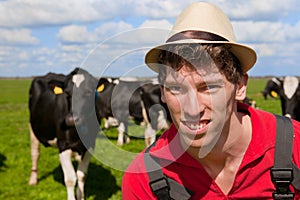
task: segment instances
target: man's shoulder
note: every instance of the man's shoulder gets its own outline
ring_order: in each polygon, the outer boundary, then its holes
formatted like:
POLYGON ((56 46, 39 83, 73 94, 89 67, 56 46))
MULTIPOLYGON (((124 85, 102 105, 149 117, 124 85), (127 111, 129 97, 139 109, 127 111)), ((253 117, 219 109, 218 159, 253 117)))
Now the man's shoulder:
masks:
POLYGON ((131 172, 145 172, 145 166, 144 162, 145 156, 146 153, 150 153, 151 155, 159 157, 165 155, 162 155, 162 152, 167 153, 168 148, 164 148, 169 145, 170 135, 171 131, 172 133, 174 132, 173 128, 174 130, 173 124, 169 129, 164 132, 152 145, 144 149, 142 152, 138 153, 128 167, 126 171, 131 172))
POLYGON ((140 173, 145 172, 144 158, 145 150, 141 151, 143 152, 138 153, 132 161, 127 168, 125 172, 130 173, 140 173))
POLYGON ((295 120, 292 120, 292 122, 294 127, 294 131, 299 132, 300 135, 300 122, 295 120))
POLYGON ((267 126, 275 124, 275 116, 273 113, 263 110, 251 107, 251 106, 242 103, 238 103, 238 110, 239 112, 243 112, 249 115, 251 119, 252 124, 260 124, 260 126, 262 126, 267 125, 267 126))

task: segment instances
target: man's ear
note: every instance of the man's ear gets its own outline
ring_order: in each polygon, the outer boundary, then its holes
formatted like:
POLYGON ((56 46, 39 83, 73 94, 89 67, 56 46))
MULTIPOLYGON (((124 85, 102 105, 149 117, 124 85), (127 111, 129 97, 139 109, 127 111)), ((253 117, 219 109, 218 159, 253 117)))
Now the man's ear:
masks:
POLYGON ((240 80, 237 85, 236 94, 235 100, 236 98, 236 100, 240 100, 240 101, 245 99, 246 95, 247 84, 248 80, 248 74, 244 74, 244 75, 240 80))
POLYGON ((164 103, 166 103, 166 100, 164 91, 164 87, 161 85, 160 84, 161 97, 161 101, 164 103))

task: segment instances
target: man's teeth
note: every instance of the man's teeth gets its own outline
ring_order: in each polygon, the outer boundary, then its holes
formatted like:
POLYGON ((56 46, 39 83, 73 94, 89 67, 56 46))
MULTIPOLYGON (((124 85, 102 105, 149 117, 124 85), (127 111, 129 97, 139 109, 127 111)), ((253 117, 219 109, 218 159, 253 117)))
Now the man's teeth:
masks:
POLYGON ((203 127, 206 125, 202 123, 200 124, 188 124, 188 126, 189 128, 194 130, 203 128, 203 127))

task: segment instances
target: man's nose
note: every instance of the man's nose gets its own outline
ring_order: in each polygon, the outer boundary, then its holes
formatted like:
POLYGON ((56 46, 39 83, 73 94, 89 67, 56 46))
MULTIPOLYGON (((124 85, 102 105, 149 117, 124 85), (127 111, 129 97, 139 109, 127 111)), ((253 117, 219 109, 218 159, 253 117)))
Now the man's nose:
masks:
POLYGON ((182 103, 181 101, 181 105, 183 109, 183 112, 188 114, 191 116, 199 116, 200 113, 204 111, 204 107, 205 107, 201 100, 201 95, 194 91, 189 91, 191 92, 188 92, 183 101, 182 103))

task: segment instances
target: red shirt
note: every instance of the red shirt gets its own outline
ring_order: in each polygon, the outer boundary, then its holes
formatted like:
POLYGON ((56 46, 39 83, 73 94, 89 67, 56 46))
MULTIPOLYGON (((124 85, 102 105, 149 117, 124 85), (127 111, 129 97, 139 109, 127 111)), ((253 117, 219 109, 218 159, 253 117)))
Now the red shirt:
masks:
MULTIPOLYGON (((274 185, 271 180, 270 174, 270 170, 273 166, 274 162, 275 140, 276 132, 275 118, 273 114, 263 111, 254 109, 243 104, 238 104, 239 111, 245 112, 250 115, 252 124, 252 138, 248 148, 245 154, 242 162, 238 170, 232 187, 230 191, 227 195, 223 193, 215 182, 207 173, 203 167, 187 153, 183 151, 179 143, 175 126, 173 125, 157 140, 156 145, 151 148, 150 153, 153 156, 159 158, 162 163, 162 170, 165 175, 175 180, 189 189, 194 192, 192 199, 198 200, 201 199, 210 199, 214 200, 223 199, 272 199, 272 193, 275 189, 274 185)), ((123 177, 122 188, 122 195, 124 200, 143 199, 141 200, 157 199, 152 192, 149 183, 149 179, 144 162, 144 152, 141 152, 134 160, 127 169, 123 177)), ((300 123, 293 120, 294 132, 293 161, 299 168, 300 164, 300 123)), ((295 193, 295 199, 300 199, 300 192, 291 188, 295 193)))

